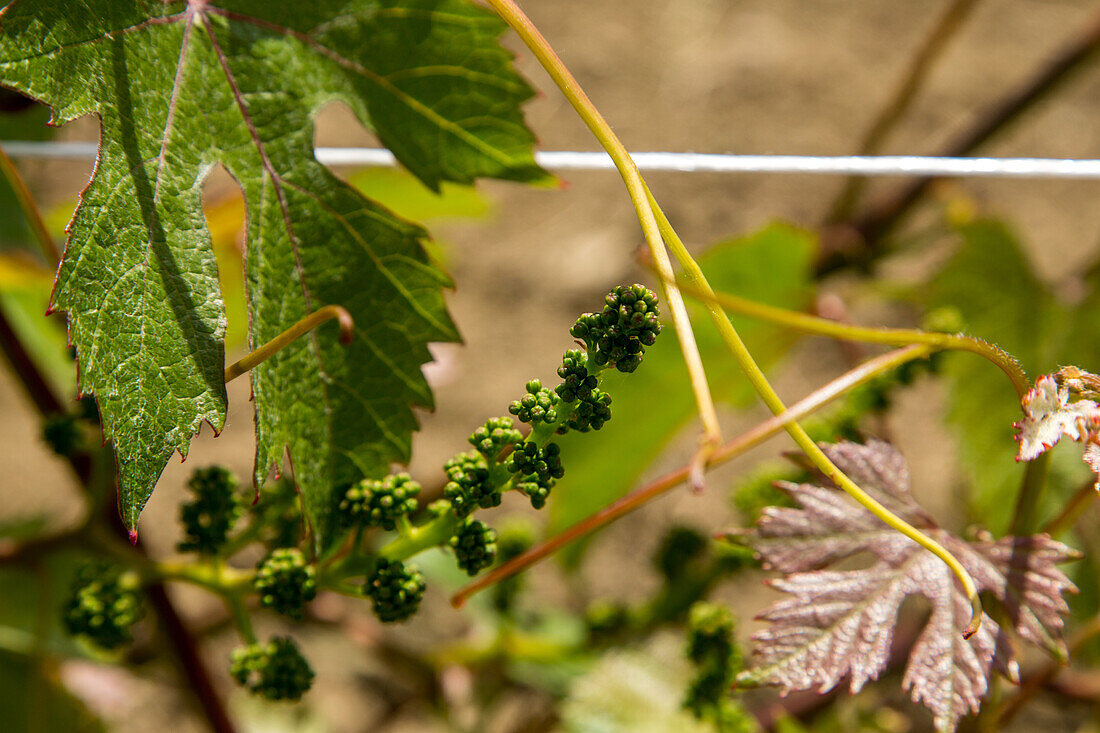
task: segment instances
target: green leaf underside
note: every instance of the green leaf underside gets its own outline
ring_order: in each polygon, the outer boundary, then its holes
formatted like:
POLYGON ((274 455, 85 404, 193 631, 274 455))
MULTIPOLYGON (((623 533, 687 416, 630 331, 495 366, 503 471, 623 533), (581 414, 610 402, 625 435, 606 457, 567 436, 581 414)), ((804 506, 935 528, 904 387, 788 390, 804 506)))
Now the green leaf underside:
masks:
MULTIPOLYGON (((628 375, 612 374, 607 378, 605 388, 612 396, 612 420, 596 434, 567 434, 560 439, 567 474, 551 495, 551 533, 563 529, 621 496, 634 487, 651 462, 657 459, 666 445, 695 416, 695 404, 672 326, 648 350, 639 371, 628 375), (630 456, 629 460, 607 461, 607 455, 630 456)), ((810 233, 787 224, 774 223, 746 237, 717 242, 698 258, 715 291, 731 293, 769 304, 797 310, 807 306, 811 296, 810 269, 816 242, 810 233)), ((691 314, 699 349, 707 369, 708 379, 715 401, 737 407, 752 404, 755 394, 702 307, 691 303, 691 314)), ((732 315, 733 322, 763 368, 772 367, 798 338, 791 331, 763 322, 732 315)), ((588 542, 578 540, 559 555, 566 566, 578 563, 588 542)))
POLYGON ((322 305, 339 304, 351 311, 357 330, 350 346, 340 345, 332 325, 314 331, 252 371, 257 438, 255 479, 259 485, 288 452, 310 519, 323 532, 332 488, 409 459, 410 433, 418 426, 409 406, 433 404, 419 366, 430 359, 427 342, 458 340, 440 291, 451 282, 422 252, 423 229, 399 219, 335 177, 314 159, 312 115, 330 100, 343 100, 423 183, 436 190, 444 179, 465 184, 482 175, 528 182, 546 179, 531 157, 532 139, 518 108, 532 91, 510 68, 511 56, 496 43, 504 24, 464 0, 348 0, 302 3, 272 3, 244 0, 215 3, 17 0, 0 15, 0 81, 53 106, 58 125, 91 112, 101 118, 102 138, 96 170, 70 225, 66 254, 56 282, 53 306, 70 313, 70 337, 79 352, 81 388, 95 394, 119 459, 121 511, 132 528, 164 465, 175 450, 183 454, 204 420, 220 431, 227 406, 222 376, 225 320, 216 267, 200 204, 200 185, 219 162, 240 183, 248 209, 246 265, 251 344, 259 346, 322 305))

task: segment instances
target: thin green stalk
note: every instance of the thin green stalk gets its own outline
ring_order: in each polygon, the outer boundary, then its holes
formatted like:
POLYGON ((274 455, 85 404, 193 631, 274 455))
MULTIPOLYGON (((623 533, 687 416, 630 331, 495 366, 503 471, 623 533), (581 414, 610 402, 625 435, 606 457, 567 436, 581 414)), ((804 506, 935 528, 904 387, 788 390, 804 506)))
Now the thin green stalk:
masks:
POLYGON ((40 210, 35 200, 18 169, 4 150, 0 146, 0 170, 11 186, 22 211, 46 260, 50 267, 56 270, 61 258, 57 245, 46 226, 40 210))
MULTIPOLYGON (((486 0, 527 45, 576 111, 614 161, 633 201, 665 290, 685 355, 689 359, 685 338, 690 331, 685 307, 678 289, 671 283, 673 276, 664 243, 668 245, 687 273, 708 294, 714 295, 702 272, 663 214, 623 145, 542 35, 512 0, 486 0)), ((796 421, 783 427, 819 470, 882 521, 927 549, 946 563, 961 583, 971 602, 973 614, 964 636, 969 637, 979 628, 981 619, 981 604, 975 583, 957 559, 938 543, 881 505, 837 468, 796 421)), ((714 303, 707 303, 712 319, 751 384, 774 415, 779 415, 787 409, 752 357, 724 311, 714 303)), ((719 434, 716 429, 706 431, 709 442, 719 434)), ((700 454, 699 461, 710 461, 710 455, 700 454)), ((693 371, 693 385, 698 389, 697 376, 693 371)), ((700 402, 701 415, 705 406, 700 402)))
POLYGON ((1030 388, 1028 378, 1017 360, 1003 349, 980 339, 966 335, 897 328, 857 326, 769 305, 724 293, 707 292, 690 281, 681 285, 682 292, 717 305, 726 310, 772 322, 801 332, 844 340, 898 346, 913 344, 926 344, 938 350, 956 350, 974 353, 990 361, 1006 374, 1021 400, 1030 388))
MULTIPOLYGON (((887 509, 836 467, 798 422, 790 422, 784 425, 784 429, 818 470, 884 523, 939 557, 951 570, 966 592, 972 608, 972 619, 963 634, 967 639, 977 631, 981 624, 982 608, 976 584, 961 563, 942 545, 887 509)), ((718 331, 759 396, 774 416, 786 412, 786 407, 757 364, 737 332, 725 311, 718 305, 713 291, 700 268, 674 230, 647 188, 647 194, 666 234, 666 240, 676 258, 684 268, 688 278, 706 296, 704 302, 718 331)))
POLYGON ((1009 533, 1016 536, 1030 535, 1037 531, 1041 520, 1039 513, 1041 499, 1045 491, 1049 474, 1051 451, 1046 451, 1027 464, 1010 527, 1009 533))
POLYGON ((660 287, 669 308, 689 374, 698 411, 703 425, 705 442, 711 444, 721 441, 721 433, 716 411, 683 298, 674 282, 671 263, 647 197, 643 180, 629 153, 542 34, 512 0, 485 0, 520 38, 535 56, 561 92, 612 159, 626 186, 657 269, 662 275, 660 287))
MULTIPOLYGON (((507 578, 551 555, 570 543, 608 524, 637 509, 689 479, 694 466, 689 464, 641 487, 581 520, 554 536, 476 579, 452 596, 451 604, 460 608, 470 596, 507 578)), ((816 390, 781 415, 772 417, 715 449, 708 459, 708 465, 717 465, 740 455, 775 435, 789 423, 807 416, 854 388, 909 361, 927 357, 933 350, 925 345, 912 345, 873 358, 816 390)))
POLYGON ((316 310, 302 319, 270 341, 250 353, 225 369, 223 380, 227 383, 256 367, 300 337, 330 319, 337 319, 341 330, 341 343, 349 343, 353 335, 354 324, 350 314, 343 306, 329 305, 316 310))
POLYGON ((255 634, 250 615, 244 601, 243 595, 239 592, 233 592, 221 596, 233 620, 234 624, 245 643, 250 645, 258 642, 255 634))
POLYGON ((149 562, 145 572, 161 581, 178 581, 198 586, 219 596, 225 604, 242 639, 249 645, 257 641, 245 602, 245 597, 251 590, 254 572, 228 567, 222 559, 212 559, 197 563, 164 561, 157 563, 149 562))
POLYGON ((164 561, 157 563, 150 562, 146 572, 154 575, 160 580, 184 582, 201 587, 219 595, 226 595, 243 591, 251 587, 254 572, 230 567, 219 559, 195 563, 191 562, 176 562, 164 561))

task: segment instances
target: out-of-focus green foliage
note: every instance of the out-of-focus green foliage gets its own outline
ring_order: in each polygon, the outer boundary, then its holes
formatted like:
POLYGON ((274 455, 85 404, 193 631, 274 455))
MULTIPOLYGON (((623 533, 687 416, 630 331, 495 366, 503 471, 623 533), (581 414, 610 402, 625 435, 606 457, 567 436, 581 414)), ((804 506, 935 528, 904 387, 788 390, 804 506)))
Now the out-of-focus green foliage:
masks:
MULTIPOLYGON (((1093 290, 1077 307, 1071 307, 1033 273, 1032 266, 1007 224, 993 220, 978 220, 957 226, 959 246, 955 255, 934 278, 925 292, 929 307, 952 306, 961 313, 967 333, 997 344, 1018 358, 1031 380, 1071 363, 1086 369, 1100 369, 1100 341, 1092 327, 1100 322, 1100 295, 1095 274, 1088 281, 1093 290)), ((1018 396, 996 366, 970 353, 945 354, 943 370, 950 384, 948 417, 955 434, 958 453, 971 488, 970 501, 973 518, 999 533, 1006 528, 1023 475, 1023 466, 1016 463, 1013 423, 1021 418, 1018 396)), ((1041 506, 1041 516, 1048 519, 1086 479, 1088 473, 1080 461, 1080 446, 1065 445, 1055 450, 1048 490, 1041 506)))

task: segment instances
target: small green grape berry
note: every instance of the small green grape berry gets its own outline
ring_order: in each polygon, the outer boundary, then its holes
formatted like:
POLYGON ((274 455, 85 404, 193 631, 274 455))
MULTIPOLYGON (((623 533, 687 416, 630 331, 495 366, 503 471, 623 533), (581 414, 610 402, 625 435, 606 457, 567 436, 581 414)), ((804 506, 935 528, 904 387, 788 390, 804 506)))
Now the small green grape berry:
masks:
POLYGON ((311 688, 314 673, 308 662, 301 653, 294 640, 288 637, 274 637, 266 644, 257 643, 235 649, 231 657, 230 674, 237 682, 252 693, 273 701, 285 700, 296 701, 311 688))
POLYGON ((140 581, 137 574, 107 563, 90 562, 79 569, 73 582, 69 598, 63 608, 63 622, 70 635, 84 638, 103 649, 116 649, 132 640, 131 628, 142 616, 144 612, 140 590, 140 581))
POLYGON ((377 618, 385 623, 405 621, 417 612, 426 588, 425 580, 416 568, 411 566, 407 568, 401 562, 379 559, 374 572, 368 579, 364 589, 365 594, 372 600, 372 608, 377 618))
POLYGON ((244 512, 244 500, 237 492, 237 480, 225 467, 212 466, 194 471, 188 483, 188 487, 194 496, 194 500, 181 505, 180 512, 185 538, 177 546, 180 551, 193 551, 209 555, 216 554, 225 543, 228 535, 236 521, 244 512))
POLYGON ((518 482, 516 486, 517 490, 524 494, 528 497, 533 508, 537 510, 544 508, 551 490, 555 484, 554 479, 541 480, 535 475, 531 475, 525 480, 518 482))
POLYGON ((693 528, 682 526, 677 526, 670 529, 664 536, 654 558, 654 564, 666 579, 670 581, 680 576, 687 566, 694 560, 704 554, 708 545, 707 538, 693 528))
POLYGON ((506 465, 509 471, 525 476, 532 474, 536 476, 540 482, 547 482, 550 478, 559 479, 564 476, 564 470, 560 457, 560 448, 555 442, 550 442, 543 449, 531 440, 514 444, 513 451, 506 465))
POLYGON ((558 409, 561 399, 554 391, 543 387, 540 380, 531 380, 526 385, 527 394, 520 399, 512 402, 508 411, 522 422, 533 425, 556 422, 559 416, 558 409))
POLYGON ((426 510, 431 518, 436 519, 443 516, 452 510, 452 506, 450 501, 446 499, 440 499, 429 504, 426 510))
POLYGON ((598 381, 596 377, 589 374, 587 366, 588 356, 581 350, 569 350, 563 355, 562 366, 558 368, 557 373, 563 380, 562 384, 554 389, 563 402, 572 402, 588 395, 596 388, 598 381))
POLYGON ((477 575, 480 571, 492 565, 495 559, 497 550, 497 533, 485 523, 468 517, 458 528, 453 536, 449 539, 449 544, 454 551, 458 567, 471 576, 477 575))
POLYGON ((483 426, 476 429, 468 441, 489 461, 495 461, 504 449, 518 441, 522 440, 522 434, 514 425, 511 419, 507 417, 490 418, 483 426))
POLYGON ((568 428, 576 430, 583 433, 592 430, 599 430, 611 417, 611 396, 607 393, 597 389, 592 389, 587 394, 580 397, 574 410, 567 423, 568 428))
POLYGON ((591 313, 581 316, 569 333, 585 342, 591 362, 598 366, 614 365, 620 372, 629 373, 635 371, 641 362, 645 347, 653 344, 661 329, 658 319, 659 311, 656 295, 641 285, 617 286, 606 296, 604 309, 599 314, 591 313))
POLYGON ((444 468, 449 480, 444 487, 444 497, 450 502, 457 517, 464 518, 478 508, 489 508, 501 504, 502 492, 491 484, 488 464, 484 456, 475 451, 456 455, 445 463, 444 468))
POLYGON ((302 610, 305 604, 315 598, 317 590, 314 567, 307 564, 302 552, 296 548, 284 548, 275 550, 259 563, 253 582, 254 587, 258 594, 262 605, 295 619, 301 618, 302 610))
POLYGON ((386 476, 383 480, 364 479, 346 490, 337 508, 337 516, 342 526, 379 526, 388 531, 395 530, 397 519, 414 513, 418 507, 417 496, 421 489, 420 484, 412 480, 407 473, 386 476))

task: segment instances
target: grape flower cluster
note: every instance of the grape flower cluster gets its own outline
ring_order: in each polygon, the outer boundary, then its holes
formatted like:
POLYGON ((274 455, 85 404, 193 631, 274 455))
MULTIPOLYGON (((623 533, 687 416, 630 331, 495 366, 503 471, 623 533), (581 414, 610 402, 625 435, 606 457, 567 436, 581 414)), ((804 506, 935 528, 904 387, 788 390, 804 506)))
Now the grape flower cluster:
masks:
POLYGON ((119 648, 132 640, 131 628, 144 614, 139 575, 112 564, 101 562, 90 562, 79 568, 72 584, 69 597, 63 609, 63 623, 70 635, 82 638, 103 649, 112 650, 119 648))
MULTIPOLYGON (((291 637, 275 637, 262 644, 253 638, 243 594, 254 591, 262 607, 297 620, 322 586, 366 597, 380 623, 401 623, 417 613, 426 592, 425 578, 408 560, 430 546, 448 549, 463 572, 473 576, 493 565, 499 557, 512 558, 530 544, 530 536, 512 533, 499 540, 494 528, 471 516, 476 510, 497 507, 508 490, 525 494, 536 509, 544 506, 556 481, 565 476, 560 447, 552 438, 565 432, 599 430, 611 417, 611 396, 600 389, 600 374, 611 368, 627 373, 635 371, 660 330, 656 295, 639 285, 617 287, 606 296, 603 310, 581 316, 569 332, 586 347, 566 351, 557 372, 562 382, 553 388, 536 379, 526 383, 523 396, 511 403, 508 416, 489 418, 468 437, 473 450, 459 453, 444 463, 443 498, 420 510, 421 486, 405 472, 365 479, 333 490, 332 503, 318 513, 314 506, 304 522, 293 483, 285 481, 258 495, 246 528, 233 532, 246 507, 234 476, 223 467, 196 470, 188 484, 192 497, 180 507, 184 536, 178 548, 205 556, 194 577, 212 588, 224 582, 223 592, 247 644, 232 652, 230 675, 248 691, 271 700, 297 700, 310 688, 315 674, 291 637), (226 566, 226 559, 253 542, 268 549, 252 573, 226 566), (313 542, 320 531, 329 533, 328 544, 313 542)), ((68 629, 105 648, 116 648, 130 639, 130 629, 141 613, 138 576, 103 564, 81 570, 63 614, 68 629)), ((519 580, 500 585, 494 604, 500 614, 510 614, 519 580)))

